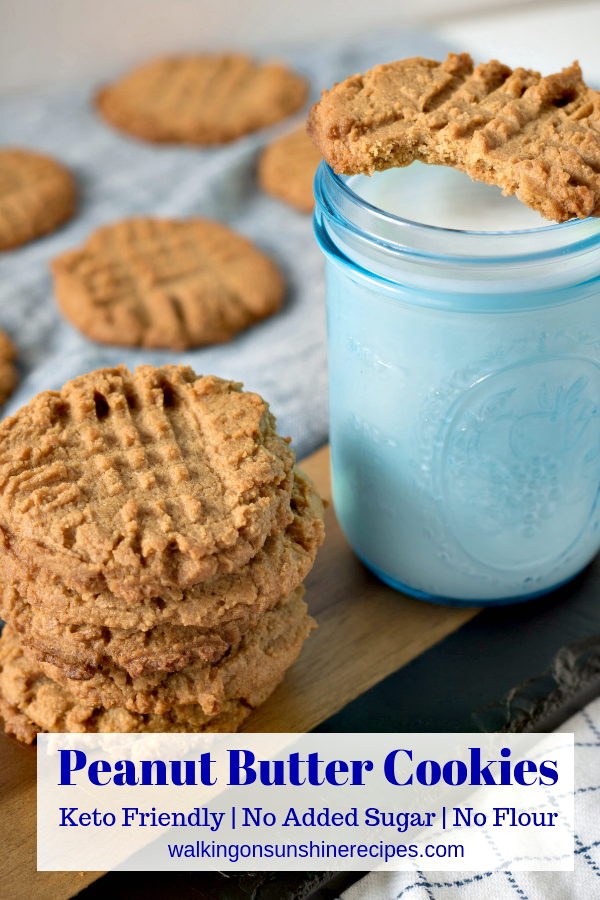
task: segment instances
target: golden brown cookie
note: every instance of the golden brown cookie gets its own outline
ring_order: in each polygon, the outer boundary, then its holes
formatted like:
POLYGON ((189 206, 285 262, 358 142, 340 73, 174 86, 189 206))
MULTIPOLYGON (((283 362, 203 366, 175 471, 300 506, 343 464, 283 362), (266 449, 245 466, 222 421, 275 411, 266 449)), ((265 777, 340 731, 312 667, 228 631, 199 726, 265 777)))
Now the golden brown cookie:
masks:
POLYGON ((69 172, 54 160, 42 154, 19 148, 0 148, 0 251, 7 250, 21 245, 56 229, 74 215, 76 198, 75 182, 69 172))
POLYGON ((178 671, 197 658, 211 665, 216 663, 241 636, 239 629, 233 623, 214 632, 192 626, 160 625, 147 632, 137 630, 109 629, 87 625, 72 626, 58 624, 53 616, 30 605, 13 586, 4 585, 1 593, 0 614, 17 631, 22 645, 30 651, 30 656, 58 667, 71 679, 88 679, 100 668, 121 667, 133 678, 159 671, 170 672, 178 671))
POLYGON ((322 158, 320 153, 312 142, 303 127, 275 141, 264 150, 259 160, 258 173, 259 184, 263 190, 303 212, 311 212, 314 206, 313 181, 317 167, 322 158))
POLYGON ((505 195, 513 195, 546 218, 560 222, 575 217, 600 216, 600 93, 585 86, 578 63, 544 79, 536 72, 519 68, 514 70, 496 61, 474 67, 469 54, 451 55, 442 63, 417 57, 376 67, 364 75, 354 75, 326 92, 310 112, 308 131, 329 165, 340 174, 367 174, 419 160, 428 164, 448 165, 467 173, 473 179, 502 187, 505 195))
POLYGON ((97 230, 80 249, 66 252, 51 262, 58 303, 66 317, 89 338, 102 343, 178 350, 227 341, 242 330, 277 311, 282 304, 285 287, 282 277, 274 263, 248 240, 220 223, 198 218, 179 220, 133 218, 97 230))
POLYGON ((97 107, 106 120, 124 132, 150 141, 188 143, 204 145, 224 143, 277 122, 302 108, 307 95, 306 81, 279 63, 258 64, 242 54, 163 58, 144 64, 98 94, 97 107))
POLYGON ((110 594, 82 596, 23 564, 7 550, 0 557, 0 562, 6 583, 0 593, 0 615, 15 627, 23 645, 28 647, 36 658, 57 665, 71 678, 89 678, 97 668, 118 667, 135 677, 158 671, 175 672, 197 658, 213 664, 250 629, 256 625, 261 615, 294 590, 308 574, 324 536, 322 503, 313 484, 300 470, 296 469, 291 504, 294 520, 283 532, 267 539, 262 549, 245 566, 228 575, 218 575, 201 584, 132 606, 110 594))
POLYGON ((221 712, 215 716, 207 716, 198 705, 174 707, 165 714, 137 714, 122 708, 90 707, 42 673, 37 666, 24 656, 16 634, 9 626, 5 626, 0 639, 0 714, 4 719, 6 734, 12 734, 25 743, 31 744, 39 733, 162 733, 235 732, 256 707, 263 703, 278 684, 276 682, 247 697, 224 702, 221 712))
POLYGON ((220 712, 226 701, 250 695, 282 677, 298 656, 304 641, 316 623, 307 613, 307 607, 302 598, 305 589, 300 585, 292 594, 262 616, 256 627, 245 634, 239 643, 233 645, 225 656, 213 666, 197 659, 176 673, 157 673, 132 679, 124 670, 115 668, 97 671, 91 678, 80 680, 67 678, 62 669, 45 662, 38 662, 28 649, 24 648, 25 656, 51 679, 62 685, 71 693, 91 707, 123 707, 133 712, 162 714, 177 706, 199 703, 207 715, 214 715, 220 712))
POLYGON ((18 374, 14 363, 17 353, 16 347, 7 335, 0 328, 0 407, 4 404, 15 388, 18 381, 18 374))
POLYGON ((185 589, 170 589, 157 598, 147 598, 133 605, 109 592, 79 594, 67 588, 55 577, 50 577, 34 563, 27 567, 4 547, 0 562, 6 580, 17 588, 30 605, 55 618, 58 623, 75 626, 88 624, 109 628, 137 629, 147 631, 163 623, 191 626, 200 626, 212 631, 224 623, 243 620, 246 615, 245 608, 259 608, 259 615, 296 587, 307 576, 324 536, 322 503, 311 480, 295 466, 291 502, 292 522, 279 534, 268 537, 263 547, 246 565, 226 574, 219 574, 201 583, 185 589))
POLYGON ((188 366, 139 367, 134 374, 123 366, 93 372, 67 383, 60 392, 45 391, 0 424, 0 523, 5 547, 21 558, 58 577, 73 590, 102 592, 107 589, 130 604, 163 594, 168 588, 184 588, 223 572, 233 572, 259 551, 268 536, 284 529, 293 518, 290 505, 294 456, 286 441, 275 433, 275 423, 266 403, 256 394, 242 391, 238 384, 210 376, 198 377, 188 366))

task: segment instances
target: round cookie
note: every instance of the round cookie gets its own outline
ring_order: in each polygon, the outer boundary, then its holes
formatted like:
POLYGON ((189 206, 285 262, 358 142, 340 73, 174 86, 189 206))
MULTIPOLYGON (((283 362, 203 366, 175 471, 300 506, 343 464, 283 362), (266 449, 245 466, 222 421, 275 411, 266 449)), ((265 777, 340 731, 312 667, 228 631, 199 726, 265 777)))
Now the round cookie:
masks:
POLYGON ((207 145, 224 143, 277 122, 302 108, 307 95, 307 82, 283 65, 276 63, 258 64, 242 54, 222 55, 161 58, 139 66, 114 84, 103 89, 97 96, 97 108, 107 121, 128 134, 151 141, 207 145))
POLYGON ((184 588, 223 572, 233 572, 259 551, 268 536, 280 532, 293 518, 290 505, 294 456, 287 441, 278 436, 267 404, 256 394, 242 391, 240 385, 211 376, 197 377, 188 366, 139 367, 134 374, 123 366, 92 372, 66 384, 60 392, 45 391, 0 425, 0 524, 6 549, 61 579, 73 590, 102 592, 106 589, 130 603, 139 603, 145 597, 157 597, 170 588, 184 588))
POLYGON ((19 632, 21 643, 29 648, 36 658, 60 667, 70 679, 88 679, 97 668, 120 667, 134 678, 157 671, 175 672, 197 658, 213 664, 250 629, 256 625, 261 615, 294 590, 305 578, 312 567, 317 550, 324 538, 323 506, 313 484, 299 469, 295 470, 291 504, 294 520, 283 532, 268 539, 259 553, 240 569, 228 575, 218 575, 201 584, 132 606, 110 594, 82 596, 66 588, 56 579, 48 580, 31 568, 26 567, 8 551, 0 556, 5 584, 0 592, 0 614, 19 632))
POLYGON ((287 203, 302 212, 312 212, 314 205, 313 182, 316 170, 322 157, 303 127, 268 145, 260 156, 258 168, 258 178, 260 186, 264 191, 287 203))
POLYGON ((75 182, 69 172, 54 160, 42 154, 19 148, 0 148, 0 251, 12 249, 56 229, 74 215, 76 196, 75 182))
POLYGON ((0 328, 0 407, 4 404, 13 391, 18 381, 18 377, 17 370, 14 363, 17 353, 16 347, 7 335, 0 328))
POLYGON ((277 686, 276 682, 245 698, 227 701, 217 716, 207 716, 198 705, 175 707, 164 714, 137 714, 121 708, 106 709, 87 705, 42 673, 37 666, 25 657, 15 632, 6 625, 0 638, 0 714, 4 719, 6 733, 15 735, 22 742, 31 744, 38 733, 170 733, 235 732, 256 707, 263 703, 277 686))
POLYGON ((264 613, 256 627, 244 635, 239 643, 232 646, 226 656, 213 666, 197 660, 175 673, 157 673, 132 679, 124 670, 113 668, 99 671, 85 681, 68 678, 61 669, 48 663, 36 661, 25 647, 24 654, 47 675, 89 706, 106 708, 123 707, 133 712, 162 714, 177 706, 199 703, 207 715, 218 715, 226 701, 250 695, 282 677, 299 655, 303 642, 315 625, 314 621, 307 613, 307 607, 302 598, 305 589, 301 586, 273 609, 264 613))
MULTIPOLYGON (((312 482, 301 470, 294 466, 294 479, 290 505, 292 520, 282 532, 268 537, 260 551, 245 565, 229 573, 221 573, 188 588, 167 590, 158 598, 145 598, 139 603, 131 604, 108 591, 78 593, 64 586, 58 577, 47 574, 34 560, 26 565, 1 543, 3 536, 0 532, 0 560, 5 582, 15 587, 32 607, 45 613, 59 624, 72 626, 89 625, 112 629, 132 629, 147 631, 161 624, 196 626, 214 630, 224 623, 236 622, 243 628, 246 616, 256 608, 260 615, 303 581, 312 566, 317 550, 324 538, 323 505, 312 482)), ((10 606, 5 604, 4 613, 10 615, 10 606)))
POLYGON ((285 288, 283 278, 273 262, 244 237, 219 222, 198 218, 180 220, 132 218, 98 229, 80 249, 69 251, 54 259, 51 264, 57 301, 64 315, 87 337, 100 343, 177 350, 224 342, 256 322, 276 312, 282 304, 285 288))
POLYGON ((234 625, 229 631, 225 626, 220 632, 211 632, 191 626, 160 625, 147 632, 119 629, 112 630, 94 626, 78 626, 58 625, 53 617, 35 609, 11 586, 3 586, 0 614, 18 632, 21 643, 35 659, 57 666, 69 678, 79 680, 91 678, 99 668, 121 667, 133 678, 159 671, 176 672, 198 658, 209 664, 215 664, 241 636, 234 625))

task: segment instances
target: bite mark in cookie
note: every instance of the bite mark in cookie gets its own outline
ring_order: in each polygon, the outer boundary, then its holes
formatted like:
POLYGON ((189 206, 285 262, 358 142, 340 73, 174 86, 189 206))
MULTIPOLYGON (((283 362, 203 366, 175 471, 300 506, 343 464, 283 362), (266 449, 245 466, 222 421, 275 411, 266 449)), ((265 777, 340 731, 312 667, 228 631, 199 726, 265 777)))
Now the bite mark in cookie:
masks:
POLYGON ((543 78, 536 72, 520 68, 514 70, 496 61, 474 67, 469 54, 450 54, 443 63, 418 57, 375 67, 364 75, 354 75, 324 93, 309 115, 309 132, 328 163, 337 173, 370 175, 394 166, 407 166, 416 159, 426 163, 451 166, 468 174, 472 179, 500 186, 506 195, 516 194, 520 200, 546 218, 560 223, 573 217, 600 216, 600 93, 586 86, 577 63, 561 72, 543 78))

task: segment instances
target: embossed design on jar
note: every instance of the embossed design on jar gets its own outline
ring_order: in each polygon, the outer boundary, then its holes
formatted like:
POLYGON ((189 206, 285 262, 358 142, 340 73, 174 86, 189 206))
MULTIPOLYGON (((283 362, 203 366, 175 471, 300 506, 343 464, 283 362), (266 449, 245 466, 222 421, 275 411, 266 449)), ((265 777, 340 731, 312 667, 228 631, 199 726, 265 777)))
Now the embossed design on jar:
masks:
POLYGON ((385 362, 381 357, 379 353, 366 346, 360 341, 350 336, 349 341, 349 347, 350 351, 353 355, 357 356, 359 360, 383 378, 391 376, 395 377, 399 387, 404 385, 406 381, 406 371, 402 366, 385 362))
POLYGON ((434 455, 436 494, 454 536, 468 556, 491 568, 508 571, 527 566, 528 570, 555 562, 577 542, 590 522, 596 503, 600 481, 600 368, 594 360, 564 356, 517 363, 477 381, 455 401, 441 425, 434 455))
POLYGON ((350 414, 355 430, 375 444, 384 444, 391 447, 397 447, 396 441, 382 432, 378 427, 368 422, 360 417, 352 411, 350 414))

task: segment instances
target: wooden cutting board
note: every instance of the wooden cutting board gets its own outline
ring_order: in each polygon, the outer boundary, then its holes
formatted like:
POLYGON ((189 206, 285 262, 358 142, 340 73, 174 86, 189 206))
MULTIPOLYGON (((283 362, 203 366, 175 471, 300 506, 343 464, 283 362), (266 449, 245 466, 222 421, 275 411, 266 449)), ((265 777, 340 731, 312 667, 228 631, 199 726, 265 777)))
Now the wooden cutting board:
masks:
MULTIPOLYGON (((326 512, 326 539, 306 583, 309 610, 319 623, 319 629, 309 637, 300 657, 275 693, 248 721, 243 730, 271 732, 302 732, 309 731, 386 677, 458 628, 476 614, 477 610, 451 608, 424 603, 396 592, 373 577, 353 555, 330 506, 326 512)), ((37 897, 47 900, 66 900, 104 873, 36 872, 36 751, 2 734, 0 738, 0 896, 12 900, 30 900, 37 897)), ((302 467, 315 482, 322 496, 331 501, 328 447, 323 448, 302 462, 302 467)))

